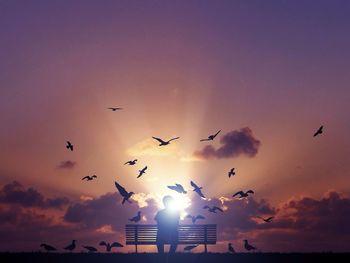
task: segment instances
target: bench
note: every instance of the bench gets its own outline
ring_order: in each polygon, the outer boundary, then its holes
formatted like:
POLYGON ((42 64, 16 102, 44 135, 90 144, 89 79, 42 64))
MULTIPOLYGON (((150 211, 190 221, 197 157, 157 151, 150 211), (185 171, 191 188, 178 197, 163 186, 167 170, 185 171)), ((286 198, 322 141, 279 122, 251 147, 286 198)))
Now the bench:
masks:
MULTIPOLYGON (((178 225, 178 244, 183 245, 195 245, 200 244, 204 245, 204 252, 207 253, 207 245, 212 244, 216 244, 217 237, 216 232, 216 224, 187 224, 185 225, 178 225)), ((136 254, 138 252, 137 245, 156 245, 157 225, 135 224, 127 224, 125 227, 126 241, 126 245, 135 245, 136 254)))

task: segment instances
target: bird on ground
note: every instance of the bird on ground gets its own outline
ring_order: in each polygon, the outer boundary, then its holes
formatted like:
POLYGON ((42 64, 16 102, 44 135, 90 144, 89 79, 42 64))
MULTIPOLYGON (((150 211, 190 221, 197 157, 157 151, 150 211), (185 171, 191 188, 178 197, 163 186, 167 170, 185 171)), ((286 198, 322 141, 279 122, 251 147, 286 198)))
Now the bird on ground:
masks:
POLYGON ((250 190, 249 190, 245 192, 241 191, 239 191, 232 196, 233 197, 237 196, 238 194, 239 196, 239 198, 244 198, 249 196, 249 194, 254 194, 254 191, 250 190))
POLYGON ((97 177, 96 175, 91 175, 93 176, 86 176, 81 179, 83 180, 87 179, 85 180, 90 181, 94 179, 94 178, 98 178, 97 177))
POLYGON ((137 215, 133 217, 130 219, 129 220, 129 221, 137 223, 138 222, 141 220, 141 213, 142 212, 138 211, 137 215))
POLYGON ((66 148, 72 151, 73 151, 74 146, 73 145, 70 141, 66 141, 67 145, 66 144, 66 148))
POLYGON ((171 141, 179 139, 181 137, 176 137, 171 139, 167 141, 165 141, 161 139, 156 137, 151 137, 156 140, 160 143, 159 146, 164 146, 170 144, 171 141))
POLYGON ((186 194, 187 192, 187 190, 186 192, 181 184, 175 184, 175 186, 167 186, 168 188, 177 192, 180 193, 186 194))
POLYGON ((191 182, 191 186, 194 187, 193 191, 194 191, 201 197, 205 199, 205 197, 201 191, 202 187, 198 187, 192 180, 191 182))
POLYGON ((87 249, 89 253, 97 252, 98 251, 95 247, 89 246, 83 246, 83 248, 87 249))
POLYGON ((234 172, 235 168, 230 168, 232 169, 228 172, 228 176, 230 179, 230 177, 235 175, 235 170, 234 172))
POLYGON ((123 247, 123 245, 117 242, 114 242, 110 244, 110 243, 103 241, 102 240, 99 244, 100 246, 104 246, 106 247, 106 251, 109 252, 110 252, 113 247, 117 248, 118 247, 123 247))
POLYGON ((146 171, 148 167, 146 166, 141 170, 139 170, 139 176, 138 174, 137 178, 141 177, 145 172, 146 174, 146 171))
POLYGON ((130 203, 131 203, 130 198, 134 193, 135 192, 127 192, 124 187, 123 187, 119 184, 116 182, 115 181, 115 185, 118 190, 120 194, 123 197, 122 204, 124 204, 126 200, 127 201, 130 203))
POLYGON ((193 216, 189 214, 185 217, 187 218, 191 218, 193 224, 195 224, 196 220, 201 219, 205 219, 205 217, 201 215, 193 216))
POLYGON ((205 139, 201 139, 200 141, 202 142, 203 141, 210 141, 214 140, 217 135, 222 131, 220 130, 215 134, 207 136, 209 137, 205 139))
POLYGON ((70 251, 71 253, 76 247, 76 243, 75 245, 76 240, 72 240, 72 243, 69 245, 63 248, 66 250, 70 251))
POLYGON ((190 246, 185 246, 184 249, 184 251, 190 251, 198 246, 199 245, 188 245, 190 246))
POLYGON ((274 217, 273 216, 266 218, 264 218, 259 216, 256 218, 259 218, 265 222, 266 223, 267 223, 271 222, 274 217))
POLYGON ((236 252, 233 247, 231 242, 230 244, 229 242, 228 247, 229 254, 230 253, 236 253, 236 252))
POLYGON ((248 240, 244 240, 244 248, 248 251, 252 250, 256 250, 257 248, 253 246, 248 243, 248 240))
POLYGON ((43 243, 39 246, 42 247, 47 251, 49 252, 50 251, 54 251, 58 250, 54 247, 50 245, 43 243))
POLYGON ((113 111, 121 110, 124 108, 116 107, 109 107, 108 109, 112 110, 113 111))
POLYGON ((315 137, 323 133, 323 124, 320 128, 319 126, 319 129, 314 133, 313 137, 315 137))
POLYGON ((202 208, 204 209, 208 209, 208 211, 212 213, 216 213, 217 210, 221 212, 223 212, 223 210, 219 207, 216 206, 210 207, 207 205, 202 208))
POLYGON ((131 165, 131 166, 136 164, 137 160, 138 159, 133 159, 135 160, 131 160, 124 163, 124 165, 129 164, 127 165, 131 165))

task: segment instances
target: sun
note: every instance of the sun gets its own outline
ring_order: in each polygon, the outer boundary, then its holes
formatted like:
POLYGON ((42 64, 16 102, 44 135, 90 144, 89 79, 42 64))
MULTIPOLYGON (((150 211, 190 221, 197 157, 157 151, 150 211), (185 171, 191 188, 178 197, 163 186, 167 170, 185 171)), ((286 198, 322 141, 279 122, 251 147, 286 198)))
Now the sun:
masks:
MULTIPOLYGON (((191 202, 190 198, 186 195, 180 194, 172 194, 169 196, 173 197, 173 201, 169 204, 169 209, 172 211, 179 211, 181 219, 183 219, 186 215, 187 214, 185 211, 187 208, 191 206, 191 202)), ((162 198, 159 198, 158 205, 159 210, 164 208, 162 201, 162 198)))

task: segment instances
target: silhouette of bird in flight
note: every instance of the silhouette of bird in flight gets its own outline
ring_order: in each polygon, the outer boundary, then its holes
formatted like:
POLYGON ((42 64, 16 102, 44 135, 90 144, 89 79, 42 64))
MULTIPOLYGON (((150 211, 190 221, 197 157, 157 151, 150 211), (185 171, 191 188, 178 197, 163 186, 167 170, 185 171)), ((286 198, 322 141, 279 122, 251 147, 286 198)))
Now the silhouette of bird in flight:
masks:
POLYGON ((314 133, 313 137, 315 137, 323 133, 323 125, 314 133))
POLYGON ((187 218, 191 218, 193 224, 195 224, 195 222, 199 219, 205 219, 205 217, 201 215, 193 216, 189 214, 185 217, 187 218))
POLYGON ((210 135, 205 139, 201 139, 200 141, 202 142, 203 141, 210 141, 214 140, 217 135, 222 131, 220 129, 216 134, 210 135))
POLYGON ((124 108, 116 107, 109 107, 108 109, 112 110, 113 111, 121 110, 124 108))
POLYGON ((73 151, 74 146, 73 145, 70 141, 66 141, 67 145, 66 144, 66 148, 72 151, 73 151))
POLYGON ((204 209, 208 209, 208 211, 212 213, 216 213, 217 210, 221 212, 223 212, 223 210, 219 207, 216 206, 210 207, 207 205, 206 205, 202 208, 204 209))
POLYGON ((228 247, 229 254, 230 253, 236 253, 236 252, 233 247, 231 242, 230 244, 229 242, 228 247))
POLYGON ((83 180, 87 179, 85 180, 90 181, 94 179, 94 178, 98 178, 97 177, 96 175, 91 175, 93 176, 86 176, 81 179, 83 180))
POLYGON ((265 222, 267 223, 271 222, 274 217, 273 216, 266 218, 264 218, 259 216, 256 218, 259 218, 265 222))
POLYGON ((58 250, 54 247, 50 245, 43 243, 39 246, 42 247, 47 251, 49 252, 50 251, 54 251, 58 250))
POLYGON ((232 197, 234 197, 238 195, 240 195, 239 198, 244 198, 249 196, 249 194, 254 194, 254 191, 250 190, 249 190, 245 192, 241 191, 238 192, 233 195, 232 197))
POLYGON ((235 175, 235 170, 234 172, 235 168, 230 168, 232 169, 228 172, 228 176, 230 179, 230 177, 235 175))
POLYGON ((129 221, 137 223, 141 220, 141 213, 142 212, 138 211, 137 215, 133 217, 130 219, 129 220, 129 221))
POLYGON ((137 178, 141 177, 145 172, 146 174, 146 171, 148 167, 146 166, 141 170, 139 170, 139 176, 138 174, 137 178))
POLYGON ((192 180, 191 182, 191 186, 194 187, 193 191, 194 191, 201 197, 205 199, 205 197, 201 191, 202 187, 198 187, 192 180))
POLYGON ((119 184, 116 182, 115 181, 115 185, 118 190, 120 194, 123 197, 122 204, 124 204, 126 200, 127 201, 130 203, 131 203, 130 198, 134 193, 135 192, 127 192, 124 187, 123 187, 119 184))
POLYGON ((70 251, 71 253, 76 247, 76 243, 75 245, 76 240, 72 240, 72 243, 69 245, 63 248, 66 250, 70 251))
POLYGON ((95 247, 91 246, 83 246, 83 248, 87 249, 89 253, 97 252, 98 251, 95 247))
POLYGON ((187 192, 187 190, 186 192, 181 184, 175 184, 175 186, 167 186, 168 188, 177 192, 180 193, 186 194, 187 192))
POLYGON ((102 240, 99 244, 100 246, 104 246, 106 247, 106 251, 109 252, 110 252, 113 247, 117 248, 118 247, 123 247, 123 245, 117 242, 114 242, 110 244, 110 243, 103 241, 102 240))
POLYGON ((185 246, 184 249, 184 251, 190 251, 198 246, 199 245, 188 245, 190 246, 185 246))
POLYGON ((253 246, 248 243, 248 240, 244 240, 244 248, 248 251, 252 250, 256 250, 257 248, 253 246))
POLYGON ((176 137, 171 139, 167 141, 165 141, 161 139, 156 137, 151 137, 156 140, 160 143, 159 146, 164 146, 170 144, 171 141, 179 139, 181 137, 176 137))
POLYGON ((128 161, 127 162, 123 164, 125 165, 127 164, 130 165, 135 165, 138 160, 136 159, 128 161))

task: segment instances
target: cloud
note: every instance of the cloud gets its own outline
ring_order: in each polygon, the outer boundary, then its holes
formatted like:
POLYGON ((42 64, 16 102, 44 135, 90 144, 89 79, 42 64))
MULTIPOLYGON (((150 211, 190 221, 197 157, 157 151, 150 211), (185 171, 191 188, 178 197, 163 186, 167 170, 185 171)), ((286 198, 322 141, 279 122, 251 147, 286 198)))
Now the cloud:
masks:
POLYGON ((63 161, 56 167, 59 169, 72 169, 78 164, 74 161, 68 160, 64 161, 63 161))
POLYGON ((204 159, 219 158, 219 159, 224 158, 230 158, 235 157, 241 155, 245 155, 249 157, 253 157, 256 155, 261 144, 261 142, 254 137, 251 128, 246 127, 239 130, 235 130, 230 132, 226 134, 220 139, 220 143, 222 144, 219 148, 215 149, 212 145, 207 145, 201 150, 195 152, 194 156, 198 158, 204 159))

